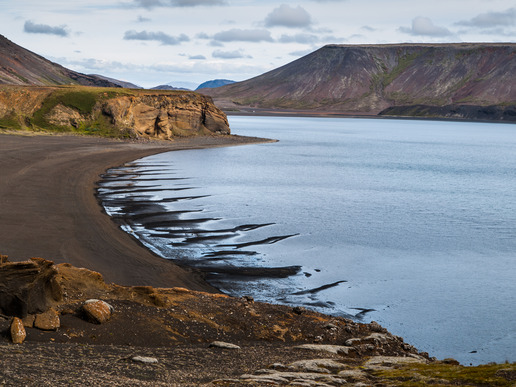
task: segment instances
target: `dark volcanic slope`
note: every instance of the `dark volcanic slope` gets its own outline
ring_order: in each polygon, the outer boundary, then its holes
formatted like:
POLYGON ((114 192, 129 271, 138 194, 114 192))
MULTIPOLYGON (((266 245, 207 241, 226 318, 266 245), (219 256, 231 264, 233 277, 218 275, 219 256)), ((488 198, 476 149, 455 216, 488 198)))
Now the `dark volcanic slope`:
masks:
POLYGON ((69 84, 89 86, 120 87, 119 85, 104 79, 94 76, 87 75, 75 72, 65 68, 19 46, 0 35, 0 84, 29 85, 64 85, 69 84))
POLYGON ((483 106, 516 104, 516 44, 466 44, 406 44, 354 46, 350 45, 329 45, 291 63, 252 79, 210 90, 204 89, 203 93, 213 96, 220 107, 238 106, 342 112, 358 112, 376 114, 390 106, 415 105, 446 106, 451 105, 472 105, 483 106))

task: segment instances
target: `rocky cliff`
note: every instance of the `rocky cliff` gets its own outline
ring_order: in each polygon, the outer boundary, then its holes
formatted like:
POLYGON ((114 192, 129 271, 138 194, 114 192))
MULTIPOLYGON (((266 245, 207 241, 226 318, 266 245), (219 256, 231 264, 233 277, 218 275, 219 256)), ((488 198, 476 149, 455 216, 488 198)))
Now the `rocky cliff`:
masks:
POLYGON ((36 130, 69 131, 118 137, 136 137, 170 139, 175 137, 214 134, 229 134, 230 131, 226 115, 213 104, 211 98, 193 92, 167 91, 156 92, 137 90, 125 90, 105 88, 70 87, 29 87, 1 86, 0 91, 0 127, 15 129, 26 128, 36 130))
MULTIPOLYGON (((203 93, 213 96, 218 105, 227 109, 244 107, 257 108, 305 110, 331 112, 376 114, 390 107, 420 105, 441 107, 474 106, 498 106, 502 108, 516 104, 516 44, 466 44, 404 44, 355 46, 351 45, 328 45, 296 61, 252 79, 211 90, 205 89, 203 93)), ((424 109, 418 112, 424 116, 424 109)))

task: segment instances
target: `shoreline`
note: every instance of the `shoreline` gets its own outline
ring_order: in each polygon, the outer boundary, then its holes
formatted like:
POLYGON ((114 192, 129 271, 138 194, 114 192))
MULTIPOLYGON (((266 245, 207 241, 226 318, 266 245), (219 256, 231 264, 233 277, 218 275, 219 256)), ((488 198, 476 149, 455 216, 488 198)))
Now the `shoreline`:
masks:
POLYGON ((11 261, 22 261, 32 257, 39 257, 59 263, 67 263, 102 273, 107 283, 114 282, 121 285, 167 287, 181 286, 196 290, 214 293, 220 292, 206 282, 201 272, 183 267, 157 255, 124 231, 106 214, 95 194, 97 184, 106 170, 146 156, 170 151, 207 148, 272 142, 273 140, 239 136, 218 136, 185 138, 173 142, 159 141, 128 141, 69 135, 43 135, 30 132, 4 131, 0 133, 0 162, 2 166, 2 183, 0 187, 1 218, 0 227, 0 252, 10 257, 11 261))
POLYGON ((353 113, 325 111, 303 111, 280 109, 269 109, 263 108, 235 110, 221 108, 228 117, 233 116, 237 116, 250 117, 254 116, 261 117, 301 117, 324 118, 351 118, 355 119, 402 120, 427 121, 450 122, 485 123, 508 124, 513 126, 516 122, 512 121, 459 118, 405 116, 387 115, 382 115, 367 113, 353 113))

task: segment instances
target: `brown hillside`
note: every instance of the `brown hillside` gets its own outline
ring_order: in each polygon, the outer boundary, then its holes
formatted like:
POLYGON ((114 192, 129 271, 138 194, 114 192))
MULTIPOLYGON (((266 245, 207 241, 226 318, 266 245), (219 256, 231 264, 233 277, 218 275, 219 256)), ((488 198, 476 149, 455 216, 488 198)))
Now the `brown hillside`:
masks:
POLYGON ((70 84, 75 85, 108 87, 120 87, 119 85, 99 77, 87 75, 75 72, 48 60, 36 54, 17 45, 0 34, 0 84, 27 85, 66 85, 70 84))
POLYGON ((350 45, 329 45, 284 66, 249 80, 213 89, 203 89, 203 93, 213 96, 219 106, 226 109, 241 107, 275 109, 291 109, 329 112, 378 114, 384 109, 394 106, 421 105, 442 107, 454 105, 487 106, 499 105, 506 106, 516 104, 516 44, 506 43, 494 44, 467 43, 461 44, 406 44, 354 46, 350 45))

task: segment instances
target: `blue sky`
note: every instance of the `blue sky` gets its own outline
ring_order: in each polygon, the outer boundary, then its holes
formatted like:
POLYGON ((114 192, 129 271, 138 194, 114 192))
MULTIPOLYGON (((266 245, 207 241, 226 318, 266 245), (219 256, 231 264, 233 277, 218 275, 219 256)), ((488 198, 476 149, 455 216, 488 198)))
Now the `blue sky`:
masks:
POLYGON ((178 86, 195 86, 207 80, 221 78, 239 81, 253 77, 292 61, 326 44, 368 44, 414 42, 516 42, 516 3, 506 0, 436 0, 423 2, 410 0, 308 0, 295 2, 263 0, 259 1, 207 0, 66 0, 0 0, 0 33, 14 42, 51 60, 77 71, 89 74, 96 73, 132 82, 144 87, 150 87, 171 82, 178 86))

